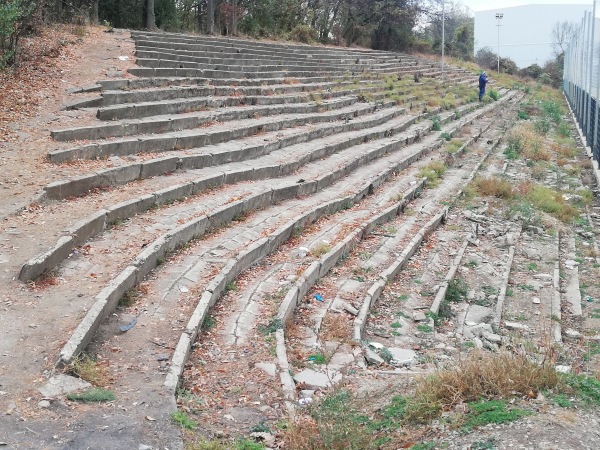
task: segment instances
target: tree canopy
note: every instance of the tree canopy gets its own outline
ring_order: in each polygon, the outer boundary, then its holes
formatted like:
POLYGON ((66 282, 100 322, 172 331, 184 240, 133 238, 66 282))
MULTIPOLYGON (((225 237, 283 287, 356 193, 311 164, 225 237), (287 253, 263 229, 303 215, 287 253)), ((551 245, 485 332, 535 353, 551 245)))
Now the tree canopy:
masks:
MULTIPOLYGON (((264 37, 284 38, 306 42, 318 42, 349 46, 359 45, 375 49, 403 51, 411 49, 427 52, 439 52, 441 48, 442 5, 439 0, 0 0, 0 55, 9 64, 14 57, 18 37, 25 28, 23 24, 37 12, 43 21, 52 22, 98 22, 121 28, 150 29, 157 27, 166 31, 194 32, 221 35, 244 35, 257 38, 264 37)), ((453 1, 445 0, 445 50, 447 54, 468 59, 472 58, 473 44, 473 19, 453 1)))

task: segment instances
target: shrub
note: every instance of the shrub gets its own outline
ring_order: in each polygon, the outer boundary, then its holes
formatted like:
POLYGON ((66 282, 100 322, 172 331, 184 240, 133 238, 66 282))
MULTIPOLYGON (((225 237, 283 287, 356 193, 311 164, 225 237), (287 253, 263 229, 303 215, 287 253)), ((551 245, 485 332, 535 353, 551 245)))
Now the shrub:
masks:
POLYGON ((314 42, 318 39, 317 31, 309 26, 305 24, 299 24, 290 31, 288 37, 292 40, 308 44, 314 42))
POLYGON ((496 101, 500 98, 500 94, 496 91, 494 89, 490 89, 488 94, 490 98, 491 98, 495 101, 496 101))
POLYGON ((444 299, 447 302, 459 302, 466 298, 468 290, 468 287, 465 281, 460 278, 454 278, 448 282, 448 285, 444 299))
POLYGON ((29 0, 0 0, 0 69, 13 64, 16 62, 17 52, 19 40, 30 26, 39 7, 42 2, 29 0))

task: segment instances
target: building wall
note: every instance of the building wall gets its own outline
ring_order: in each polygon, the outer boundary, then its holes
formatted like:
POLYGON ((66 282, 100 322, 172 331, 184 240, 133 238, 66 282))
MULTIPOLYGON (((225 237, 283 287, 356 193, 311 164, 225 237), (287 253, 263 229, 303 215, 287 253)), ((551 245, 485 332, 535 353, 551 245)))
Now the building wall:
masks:
POLYGON ((500 56, 512 59, 520 69, 535 63, 541 66, 547 61, 554 57, 552 49, 552 29, 556 23, 565 21, 572 22, 579 26, 584 16, 585 11, 591 11, 591 5, 528 5, 475 12, 475 55, 480 48, 489 47, 494 53, 498 54, 498 31, 496 13, 503 13, 504 17, 500 21, 500 56))

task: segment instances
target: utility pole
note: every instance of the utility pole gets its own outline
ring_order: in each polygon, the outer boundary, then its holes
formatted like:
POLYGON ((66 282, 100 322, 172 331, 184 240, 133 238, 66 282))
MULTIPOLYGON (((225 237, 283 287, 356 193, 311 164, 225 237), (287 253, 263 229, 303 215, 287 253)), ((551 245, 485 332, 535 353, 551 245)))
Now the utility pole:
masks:
POLYGON ((445 0, 442 0, 442 47, 441 52, 442 50, 441 56, 442 54, 441 67, 441 75, 442 85, 444 82, 444 66, 445 60, 444 62, 445 50, 445 0))
POLYGON ((497 25, 498 31, 497 36, 498 34, 497 45, 497 70, 499 74, 500 72, 500 26, 501 26, 500 22, 503 17, 503 13, 496 13, 495 17, 496 17, 497 21, 497 25))

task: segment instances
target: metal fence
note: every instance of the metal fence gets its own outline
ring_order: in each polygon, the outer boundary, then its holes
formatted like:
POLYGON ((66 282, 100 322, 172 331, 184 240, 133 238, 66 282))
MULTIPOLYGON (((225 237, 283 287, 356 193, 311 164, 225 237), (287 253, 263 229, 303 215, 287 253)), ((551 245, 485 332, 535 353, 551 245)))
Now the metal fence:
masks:
POLYGON ((599 127, 600 113, 599 109, 600 103, 600 47, 600 20, 596 19, 597 6, 595 0, 591 11, 586 12, 579 27, 572 37, 565 51, 563 85, 563 89, 586 140, 587 146, 591 148, 594 159, 600 162, 600 136, 599 127))

